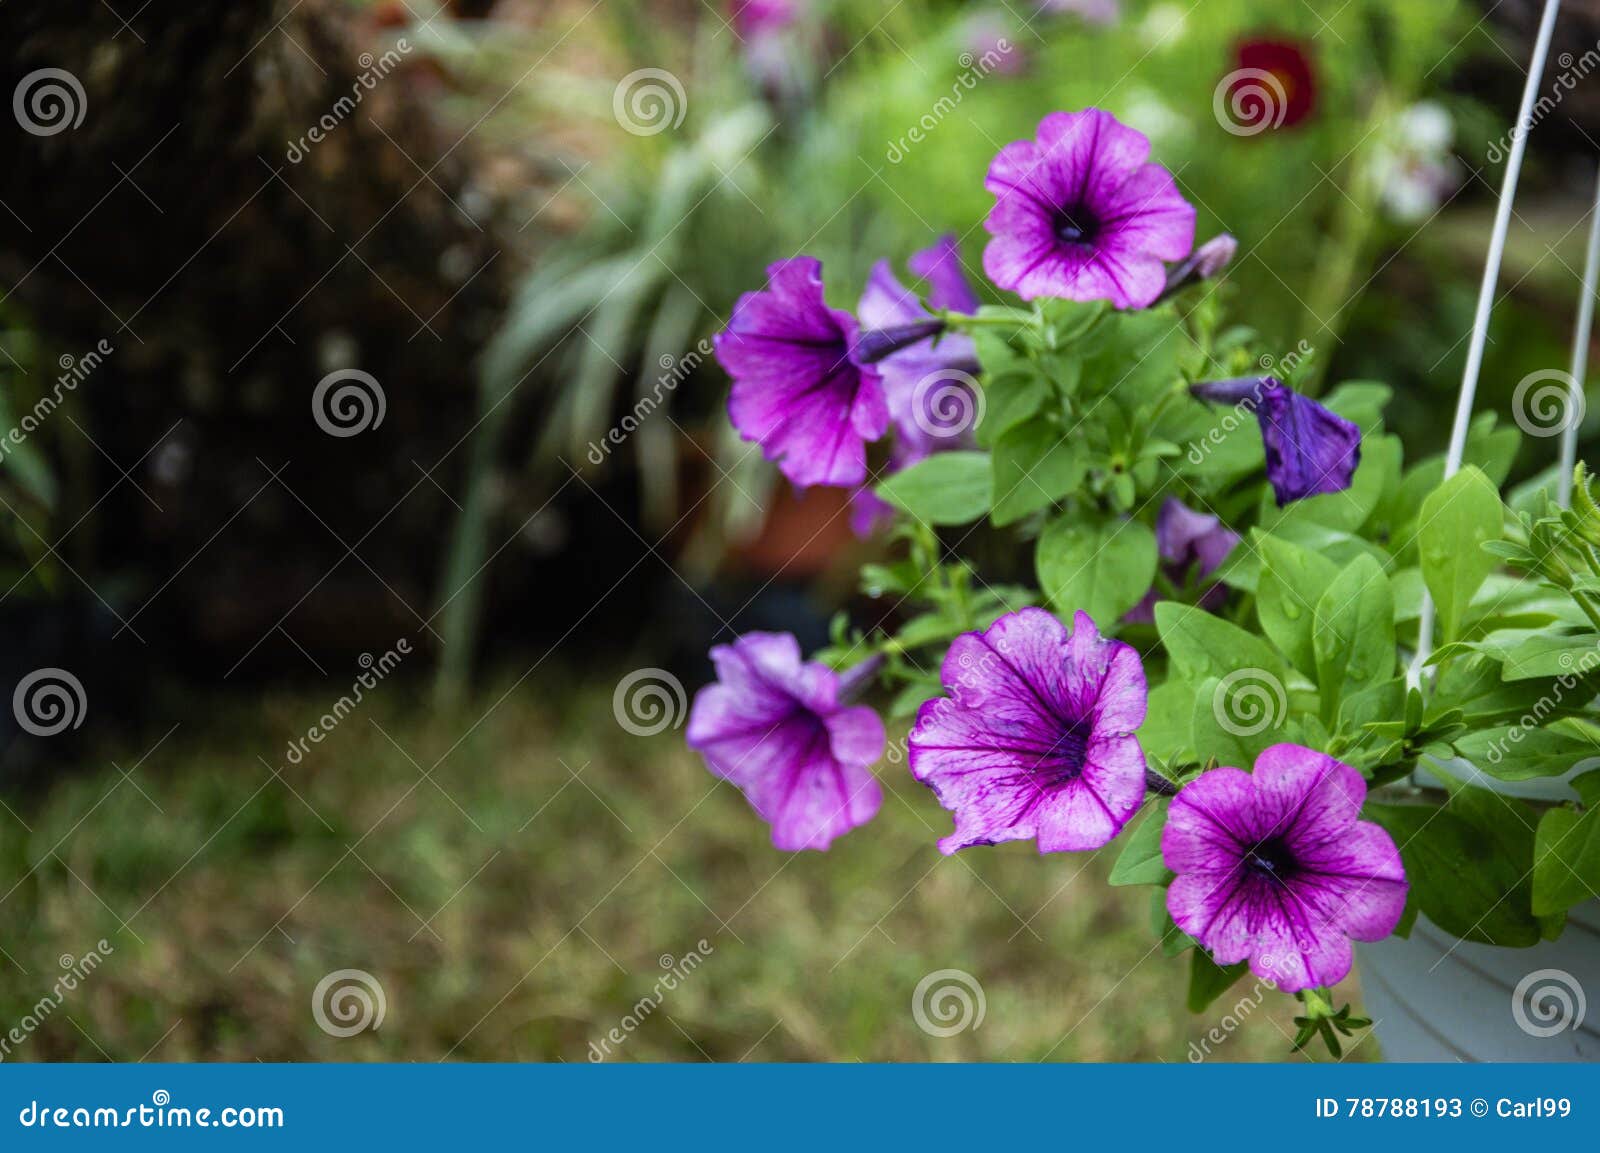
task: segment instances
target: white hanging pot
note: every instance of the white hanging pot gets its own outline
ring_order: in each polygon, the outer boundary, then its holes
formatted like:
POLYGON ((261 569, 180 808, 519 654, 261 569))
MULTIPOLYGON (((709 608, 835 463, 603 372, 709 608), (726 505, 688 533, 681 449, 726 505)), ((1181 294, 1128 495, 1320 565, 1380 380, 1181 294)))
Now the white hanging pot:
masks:
MULTIPOLYGON (((1600 997, 1600 901, 1590 901, 1571 909, 1561 937, 1526 948, 1508 948, 1463 941, 1420 916, 1407 939, 1396 937, 1356 946, 1364 1007, 1385 1060, 1418 1062, 1489 1061, 1503 1062, 1600 1061, 1600 1004, 1590 1014, 1589 996, 1600 997)), ((1505 783, 1487 777, 1462 760, 1438 763, 1436 771, 1530 801, 1558 802, 1576 798, 1564 777, 1505 783)), ((1420 769, 1414 782, 1425 787, 1439 787, 1435 775, 1420 769)))
MULTIPOLYGON (((1356 948, 1365 1006, 1384 1058, 1401 1061, 1600 1061, 1600 1005, 1590 1018, 1589 996, 1600 998, 1600 900, 1571 908, 1561 937, 1526 948, 1498 947, 1462 941, 1419 916, 1408 938, 1393 937, 1356 948)), ((1520 169, 1559 8, 1559 0, 1546 0, 1521 99, 1487 255, 1444 472, 1447 479, 1461 466, 1520 169)), ((1569 385, 1574 403, 1581 403, 1596 290, 1600 282, 1600 182, 1598 178, 1581 296, 1573 339, 1569 385)), ((1559 803, 1576 797, 1563 777, 1512 783, 1491 779, 1463 761, 1437 763, 1435 771, 1470 780, 1475 785, 1537 802, 1559 803)), ((1559 443, 1558 500, 1568 502, 1578 421, 1568 420, 1559 443)), ((1420 679, 1433 641, 1434 605, 1424 598, 1414 676, 1420 679)), ((1412 782, 1424 788, 1439 787, 1438 778, 1420 769, 1412 782)))

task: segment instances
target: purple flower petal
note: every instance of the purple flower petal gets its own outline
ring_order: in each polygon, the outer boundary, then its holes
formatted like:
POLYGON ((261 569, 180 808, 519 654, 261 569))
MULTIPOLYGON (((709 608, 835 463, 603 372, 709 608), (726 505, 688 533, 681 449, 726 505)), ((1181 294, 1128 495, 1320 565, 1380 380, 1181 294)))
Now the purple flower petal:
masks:
POLYGON ((859 335, 851 314, 827 308, 823 298, 820 263, 811 257, 798 257, 769 266, 767 290, 746 294, 737 301, 727 328, 713 340, 717 358, 735 381, 729 397, 729 417, 745 439, 759 442, 766 457, 774 461, 797 487, 817 484, 856 485, 867 478, 865 444, 883 436, 890 418, 881 379, 873 367, 856 363, 851 354, 859 335))
POLYGON ((1352 940, 1378 940, 1395 930, 1405 907, 1407 884, 1397 849, 1384 829, 1357 819, 1367 788, 1354 768, 1300 745, 1278 744, 1260 753, 1252 775, 1235 768, 1216 768, 1184 786, 1172 803, 1162 837, 1163 861, 1178 875, 1168 889, 1167 906, 1177 926, 1200 942, 1220 965, 1250 959, 1252 971, 1288 991, 1336 983, 1350 971, 1352 940))
MULTIPOLYGON (((949 334, 917 341, 881 359, 874 366, 882 377, 889 410, 898 438, 890 471, 898 471, 936 452, 972 447, 974 415, 978 410, 975 377, 979 369, 973 339, 966 334, 949 334)), ((857 308, 862 323, 872 329, 895 329, 934 319, 911 290, 901 283, 886 260, 875 263, 857 308)), ((955 237, 946 233, 932 246, 915 253, 908 263, 913 272, 930 284, 929 302, 938 308, 967 312, 976 311, 978 301, 961 268, 955 237)))
POLYGON ((980 302, 966 275, 960 258, 958 242, 955 236, 947 233, 940 236, 932 246, 915 252, 906 262, 914 275, 929 284, 928 302, 934 309, 972 314, 977 312, 980 302))
POLYGON ((781 850, 827 849, 833 838, 872 819, 881 805, 881 788, 869 768, 885 749, 884 728, 874 711, 864 706, 839 707, 839 676, 822 664, 802 662, 798 642, 791 635, 755 632, 710 652, 720 680, 697 692, 687 728, 687 744, 701 753, 710 771, 739 787, 756 811, 771 824, 773 844, 781 850))
POLYGON ((1098 108, 1078 113, 1052 113, 1039 123, 1036 140, 1007 143, 993 160, 984 186, 998 198, 984 225, 992 238, 984 253, 984 269, 997 284, 1030 300, 1045 295, 1080 300, 1110 299, 1117 308, 1145 307, 1160 297, 1168 282, 1164 261, 1183 259, 1192 249, 1196 210, 1181 195, 1169 171, 1148 162, 1149 139, 1098 108))
POLYGON ((1360 427, 1268 376, 1198 383, 1190 387, 1191 394, 1207 402, 1247 407, 1255 412, 1263 439, 1267 474, 1279 506, 1313 495, 1343 491, 1350 486, 1360 459, 1360 427))
POLYGON ((1146 714, 1146 683, 1137 653, 1127 645, 1101 638, 1088 615, 1077 613, 1072 634, 1051 613, 1033 607, 1001 617, 985 632, 964 634, 951 645, 940 673, 948 695, 923 704, 909 740, 911 770, 955 816, 955 832, 938 843, 947 855, 970 845, 1036 838, 1041 852, 1096 848, 1110 841, 1139 808, 1145 792, 1145 757, 1133 733, 1146 714))
MULTIPOLYGON (((1158 550, 1166 575, 1179 585, 1188 580, 1192 568, 1196 578, 1203 579, 1220 566, 1240 540, 1238 534, 1224 526, 1218 517, 1194 511, 1175 498, 1168 497, 1164 503, 1155 523, 1158 550)), ((1129 623, 1153 623, 1155 606, 1161 598, 1152 590, 1122 618, 1129 623)), ((1199 606, 1213 611, 1221 606, 1227 595, 1227 589, 1217 584, 1206 591, 1198 600, 1199 606)))

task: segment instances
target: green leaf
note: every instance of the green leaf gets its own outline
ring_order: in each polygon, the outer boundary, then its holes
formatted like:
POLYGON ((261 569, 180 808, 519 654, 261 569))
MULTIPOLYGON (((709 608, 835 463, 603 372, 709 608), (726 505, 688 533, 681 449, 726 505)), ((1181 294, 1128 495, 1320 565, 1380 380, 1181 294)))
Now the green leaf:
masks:
POLYGON ((969 451, 954 451, 934 455, 881 482, 877 487, 879 496, 930 525, 952 525, 968 523, 985 515, 990 509, 992 476, 988 453, 969 451))
POLYGON ((1152 531, 1140 521, 1128 520, 1089 522, 1073 517, 1061 517, 1051 522, 1037 542, 1036 563, 1040 585, 1052 605, 1064 616, 1080 610, 1088 613, 1102 629, 1109 631, 1128 610, 1138 603, 1153 582, 1157 560, 1156 542, 1152 531))
POLYGON ((1146 718, 1137 733, 1140 743, 1148 755, 1168 765, 1184 762, 1194 751, 1191 732, 1194 692, 1193 687, 1180 679, 1174 678, 1152 689, 1149 694, 1146 718))
POLYGON ((1536 831, 1532 907, 1536 915, 1559 914, 1593 897, 1600 888, 1600 770, 1583 773, 1571 782, 1582 799, 1582 811, 1567 807, 1548 810, 1541 819, 1536 831))
POLYGON ((1173 666, 1186 681, 1199 684, 1209 677, 1223 678, 1238 669, 1261 669, 1279 675, 1283 662, 1266 642, 1220 617, 1193 606, 1182 605, 1172 601, 1161 601, 1154 607, 1157 628, 1173 666))
MULTIPOLYGON (((1532 833, 1524 828, 1528 851, 1508 851, 1496 834, 1518 823, 1512 811, 1500 810, 1487 829, 1481 822, 1481 811, 1468 806, 1465 816, 1453 803, 1444 809, 1421 805, 1384 805, 1368 802, 1363 814, 1389 831, 1399 849, 1412 896, 1421 912, 1446 932, 1480 943, 1517 947, 1531 946, 1541 938, 1540 926, 1531 909, 1531 888, 1525 879, 1532 868, 1532 833)), ((1493 804, 1506 798, 1492 797, 1493 804)))
POLYGON ((1043 406, 1049 397, 1050 389, 1047 383, 1031 372, 1012 372, 998 378, 986 376, 982 384, 985 405, 982 419, 977 426, 976 433, 979 442, 985 445, 992 445, 1011 429, 1034 416, 1043 406))
POLYGON ((1164 802, 1156 802, 1151 806, 1151 810, 1131 833, 1126 835, 1123 849, 1112 868, 1108 880, 1112 886, 1138 885, 1142 884, 1167 885, 1174 875, 1166 868, 1162 858, 1160 843, 1166 817, 1166 806, 1164 802))
POLYGON ((1456 752, 1482 771, 1502 780, 1521 780, 1538 777, 1559 776, 1571 770, 1579 760, 1600 754, 1600 747, 1552 728, 1532 728, 1519 723, 1475 731, 1452 742, 1456 752))
POLYGON ((1257 537, 1263 565, 1257 588, 1257 611, 1263 632, 1301 673, 1314 680, 1317 674, 1312 642, 1315 606, 1321 591, 1330 587, 1338 573, 1337 565, 1323 556, 1274 535, 1257 537))
POLYGON ((1361 556, 1342 569, 1317 602, 1314 620, 1313 646, 1324 722, 1331 725, 1338 714, 1338 705, 1344 696, 1391 678, 1396 661, 1393 594, 1381 566, 1370 556, 1361 556))
POLYGON ((1558 636, 1541 635, 1528 637, 1511 648, 1506 655, 1501 675, 1507 682, 1539 677, 1581 676, 1600 668, 1600 634, 1585 634, 1558 636))
POLYGON ((1382 424, 1382 415, 1392 396, 1392 389, 1384 383, 1371 381, 1350 381, 1341 383, 1321 400, 1325 407, 1358 425, 1364 434, 1376 432, 1382 424))
POLYGON ((1560 714, 1579 710, 1593 694, 1586 686, 1581 688, 1576 676, 1570 689, 1557 681, 1530 677, 1511 682, 1502 680, 1501 665, 1491 657, 1470 653, 1463 659, 1451 660, 1441 667, 1429 700, 1428 719, 1430 723, 1448 710, 1459 710, 1464 721, 1472 727, 1486 727, 1496 720, 1515 720, 1534 709, 1542 698, 1549 698, 1560 714))
POLYGON ((1241 978, 1248 969, 1248 962, 1241 962, 1223 967, 1216 964, 1205 950, 1197 948, 1192 952, 1187 1007, 1192 1012, 1202 1012, 1241 978))
POLYGON ((1497 488, 1481 470, 1468 465, 1423 500, 1418 535, 1422 576, 1438 609, 1441 639, 1448 641, 1459 639, 1465 611, 1479 587, 1495 566, 1495 559, 1481 545, 1502 536, 1503 510, 1497 488))
POLYGON ((1262 750, 1286 739, 1285 725, 1288 719, 1288 697, 1283 681, 1262 667, 1236 670, 1226 678, 1207 677, 1194 692, 1191 713, 1193 747, 1223 764, 1240 767, 1251 765, 1262 750))
POLYGON ((1013 429, 1000 438, 993 448, 993 490, 995 498, 991 518, 996 527, 1006 525, 1047 507, 1076 490, 1081 484, 1087 470, 1087 461, 1081 442, 1067 439, 1057 424, 1045 419, 1035 418, 1013 429))

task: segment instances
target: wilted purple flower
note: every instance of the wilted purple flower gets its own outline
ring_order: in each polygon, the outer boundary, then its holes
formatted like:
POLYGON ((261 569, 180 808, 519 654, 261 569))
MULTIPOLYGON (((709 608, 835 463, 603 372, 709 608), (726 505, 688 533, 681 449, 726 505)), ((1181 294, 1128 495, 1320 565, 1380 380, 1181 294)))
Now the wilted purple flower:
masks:
POLYGON ((1079 300, 1109 299, 1118 308, 1144 307, 1157 299, 1166 283, 1165 262, 1187 257, 1193 244, 1196 209, 1183 198, 1167 169, 1147 162, 1149 139, 1099 108, 1075 113, 1053 112, 1040 122, 1036 139, 1008 143, 992 161, 984 186, 998 198, 984 225, 993 238, 984 252, 984 268, 993 282, 1030 300, 1044 295, 1079 300))
POLYGON ((1237 251, 1237 241, 1231 234, 1221 233, 1196 248, 1193 253, 1168 271, 1166 284, 1161 294, 1162 299, 1168 298, 1187 286, 1216 277, 1232 260, 1237 251))
MULTIPOLYGON (((968 447, 974 442, 972 431, 980 410, 975 379, 979 369, 973 340, 964 333, 926 337, 900 348, 875 362, 883 379, 889 410, 898 435, 890 471, 910 465, 938 451, 968 447)), ((878 333, 915 332, 918 325, 935 321, 913 292, 896 277, 888 260, 875 263, 857 308, 861 324, 878 333)), ((907 262, 911 271, 928 285, 927 303, 938 310, 972 314, 980 303, 962 269, 955 236, 945 233, 931 246, 915 253, 907 262)))
POLYGON ((1036 838, 1040 852, 1099 848, 1111 840, 1140 807, 1146 788, 1146 760, 1134 733, 1146 717, 1146 680, 1138 653, 1126 644, 1102 638, 1088 614, 1077 612, 1072 633, 1053 615, 1033 607, 1000 617, 985 633, 967 633, 953 641, 942 665, 942 679, 949 696, 924 703, 908 740, 912 775, 929 786, 955 818, 955 832, 938 843, 946 855, 967 846, 1036 838))
MULTIPOLYGON (((1194 511, 1175 498, 1168 497, 1157 516, 1156 535, 1158 553, 1168 576, 1176 583, 1183 583, 1193 567, 1196 580, 1206 578, 1225 560, 1241 537, 1223 524, 1218 517, 1194 511)), ((1131 623, 1148 623, 1154 620, 1154 606, 1158 599, 1153 589, 1122 619, 1131 623)), ((1226 598, 1227 590, 1223 585, 1215 585, 1203 594, 1197 603, 1201 607, 1214 612, 1226 598)))
POLYGON ((867 478, 865 444, 883 436, 890 416, 878 370, 857 360, 858 326, 849 312, 829 309, 824 301, 820 261, 803 255, 768 266, 768 289, 739 297, 726 329, 714 338, 715 356, 734 380, 728 405, 731 421, 745 439, 759 442, 767 459, 774 460, 795 485, 855 485, 867 478))
POLYGON ((1239 405, 1254 411, 1260 427, 1265 450, 1267 476, 1280 507, 1301 498, 1348 489, 1359 464, 1361 432, 1358 426, 1269 376, 1240 378, 1193 384, 1191 394, 1210 403, 1239 405))
POLYGON ((1210 770, 1183 787, 1171 804, 1161 841, 1164 863, 1178 875, 1168 890, 1167 907, 1178 927, 1203 945, 1220 965, 1249 959, 1252 971, 1287 992, 1336 983, 1348 973, 1353 959, 1349 940, 1374 941, 1389 936, 1402 917, 1408 887, 1400 856, 1387 831, 1357 819, 1367 788, 1358 771, 1319 752, 1294 744, 1277 744, 1259 754, 1252 774, 1232 767, 1210 770))
POLYGON ((788 634, 753 632, 711 650, 719 680, 696 693, 687 729, 687 744, 701 753, 713 774, 733 782, 771 828, 773 845, 780 850, 826 849, 834 838, 870 820, 881 806, 881 789, 869 767, 882 755, 885 744, 884 726, 871 707, 841 705, 841 676, 820 663, 803 663, 797 639, 788 634))

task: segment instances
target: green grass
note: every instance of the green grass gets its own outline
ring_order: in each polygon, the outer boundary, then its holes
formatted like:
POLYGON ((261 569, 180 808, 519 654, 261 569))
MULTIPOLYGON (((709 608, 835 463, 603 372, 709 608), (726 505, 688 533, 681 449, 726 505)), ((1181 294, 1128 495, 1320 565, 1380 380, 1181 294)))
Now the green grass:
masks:
MULTIPOLYGON (((42 793, 7 797, 0 823, 0 1019, 0 1036, 23 1019, 73 959, 105 939, 114 951, 5 1057, 9 1060, 582 1060, 663 976, 662 963, 709 943, 703 962, 611 1052, 614 1060, 1180 1060, 1251 986, 1247 982, 1199 1017, 1183 1009, 1188 961, 1163 959, 1150 927, 1150 891, 1106 886, 1112 854, 1040 856, 1025 845, 975 849, 944 859, 933 846, 950 819, 899 764, 879 765, 887 793, 880 818, 819 854, 780 855, 737 791, 712 779, 675 733, 632 737, 611 716, 612 677, 546 670, 518 686, 507 679, 456 713, 434 711, 418 688, 387 681, 299 765, 286 764, 286 746, 332 705, 331 693, 183 700, 172 714, 210 719, 99 749, 42 793), (348 967, 375 975, 388 1006, 381 1028, 339 1039, 317 1027, 311 994, 324 974, 348 967), (980 982, 987 1007, 982 1024, 946 1038, 926 1034, 912 1017, 913 990, 927 973, 959 968, 980 982)), ((1273 994, 1215 1049, 1216 1060, 1288 1058, 1293 999, 1273 994)), ((1377 1055, 1367 1040, 1354 1058, 1377 1055)))

